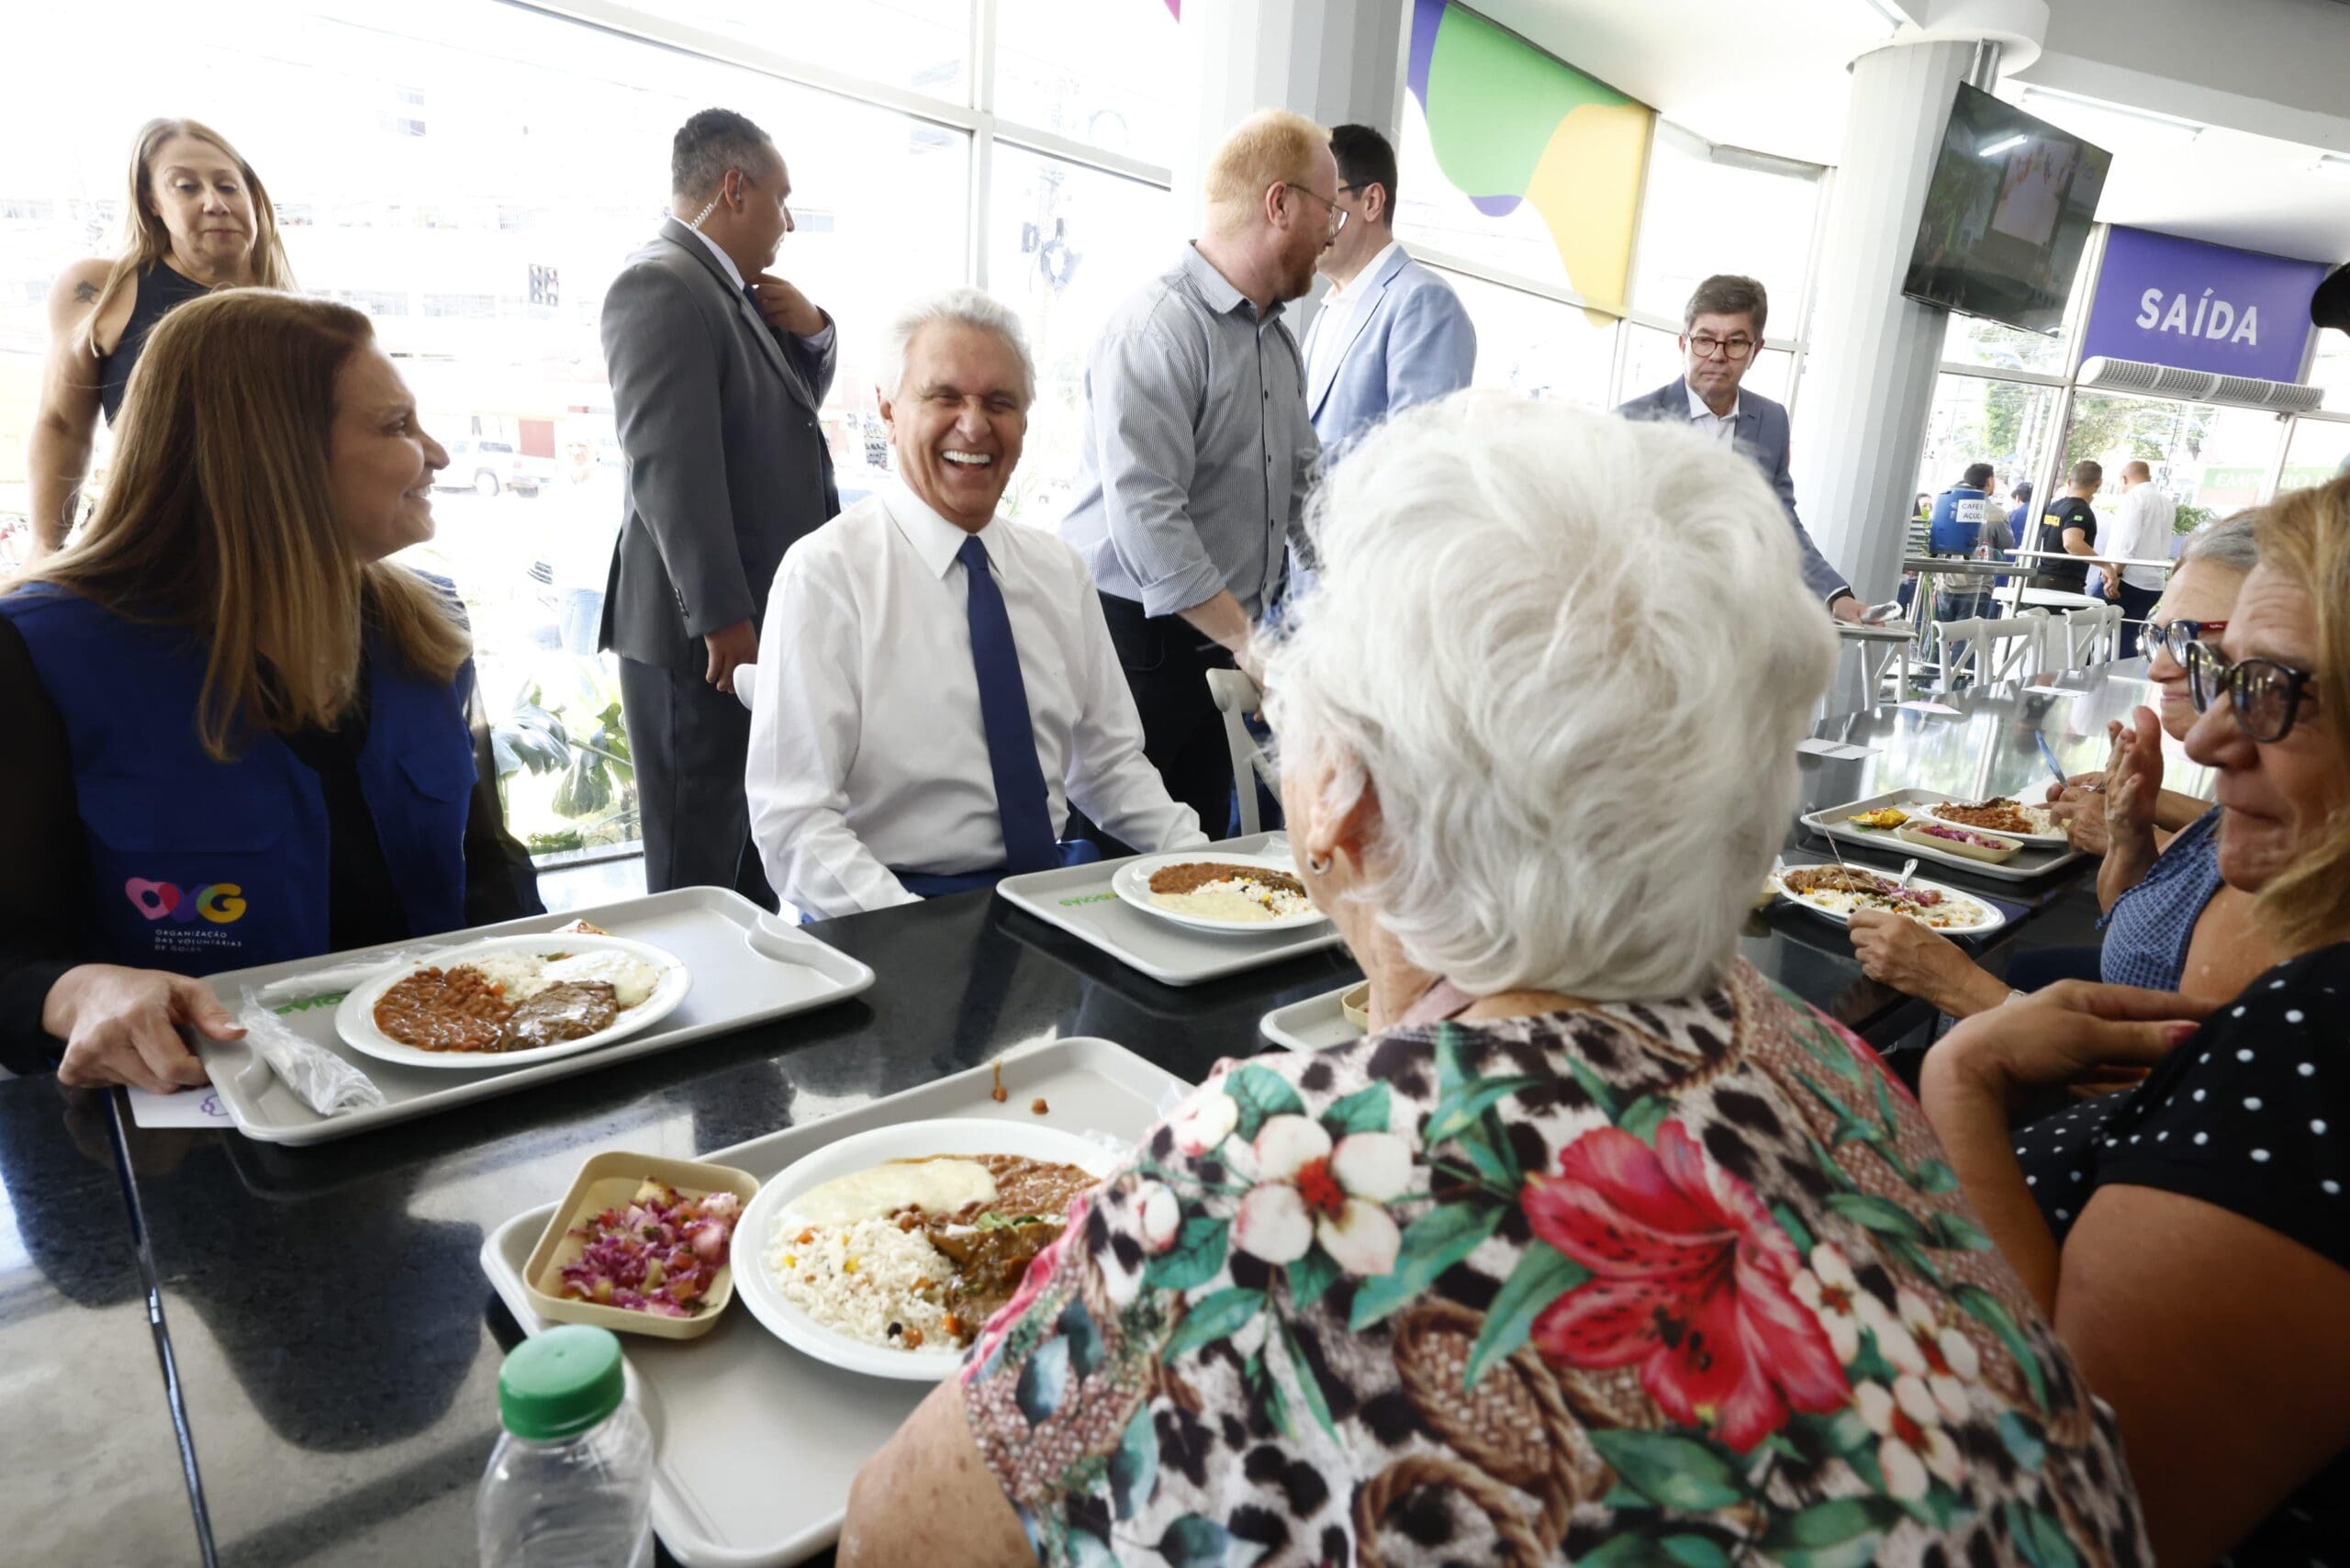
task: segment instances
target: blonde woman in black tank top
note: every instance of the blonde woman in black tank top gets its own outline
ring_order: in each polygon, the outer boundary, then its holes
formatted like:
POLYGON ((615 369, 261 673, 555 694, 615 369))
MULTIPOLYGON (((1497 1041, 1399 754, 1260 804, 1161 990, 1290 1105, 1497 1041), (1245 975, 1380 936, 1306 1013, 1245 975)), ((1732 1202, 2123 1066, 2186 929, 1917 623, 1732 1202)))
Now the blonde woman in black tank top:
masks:
POLYGON ((115 422, 146 333, 170 308, 218 287, 253 286, 290 289, 294 285, 266 193, 251 165, 217 131, 185 119, 153 119, 135 140, 129 172, 126 244, 116 259, 85 259, 66 268, 48 300, 51 342, 28 450, 32 521, 31 560, 60 547, 76 517, 99 418, 115 422))

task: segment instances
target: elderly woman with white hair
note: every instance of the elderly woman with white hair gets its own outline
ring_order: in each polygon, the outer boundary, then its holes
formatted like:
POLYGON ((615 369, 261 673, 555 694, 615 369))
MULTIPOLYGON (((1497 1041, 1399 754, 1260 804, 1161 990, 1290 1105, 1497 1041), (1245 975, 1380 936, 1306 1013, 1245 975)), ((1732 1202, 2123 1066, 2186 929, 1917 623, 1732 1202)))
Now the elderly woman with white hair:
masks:
POLYGON ((887 342, 896 378, 878 398, 895 456, 892 482, 791 545, 775 577, 753 691, 745 783, 753 835, 771 886, 803 914, 827 917, 986 887, 1005 874, 1099 857, 1090 841, 1060 842, 1072 806, 1123 841, 1148 850, 1204 845, 1194 812, 1173 801, 1142 751, 1142 728, 1082 560, 1054 534, 1003 521, 995 510, 1022 453, 1035 375, 1017 316, 983 292, 958 287, 916 301, 893 319, 887 342))
POLYGON ((1353 1047, 1221 1067, 1087 1197, 963 1363, 858 1477, 842 1543, 843 1562, 1418 1562, 2147 1561, 2138 1509, 2110 1428, 2014 1273, 1989 1249, 1919 1110, 1859 1040, 1777 991, 1734 955, 1738 929, 1796 802, 1795 747, 1835 657, 1774 498, 1745 462, 1686 433, 1534 403, 1461 397, 1407 412, 1359 447, 1315 503, 1323 579, 1267 662, 1292 830, 1306 881, 1371 976, 1374 1031, 1353 1047), (1675 540, 1675 572, 1653 571, 1652 541, 1675 540))

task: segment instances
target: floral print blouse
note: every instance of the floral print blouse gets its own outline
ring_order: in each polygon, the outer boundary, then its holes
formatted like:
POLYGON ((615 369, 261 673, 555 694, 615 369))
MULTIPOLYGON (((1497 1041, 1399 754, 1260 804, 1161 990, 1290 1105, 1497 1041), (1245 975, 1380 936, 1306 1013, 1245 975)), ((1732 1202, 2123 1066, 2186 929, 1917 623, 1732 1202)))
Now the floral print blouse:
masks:
POLYGON ((1918 1107, 1861 1042, 1740 966, 1699 997, 1504 1021, 1400 1027, 1329 1052, 1224 1064, 1087 1199, 966 1359, 963 1405, 977 1444, 1045 1563, 1167 1565, 1536 1563, 2080 1565, 2152 1562, 2112 1425, 1966 1207, 1918 1107))

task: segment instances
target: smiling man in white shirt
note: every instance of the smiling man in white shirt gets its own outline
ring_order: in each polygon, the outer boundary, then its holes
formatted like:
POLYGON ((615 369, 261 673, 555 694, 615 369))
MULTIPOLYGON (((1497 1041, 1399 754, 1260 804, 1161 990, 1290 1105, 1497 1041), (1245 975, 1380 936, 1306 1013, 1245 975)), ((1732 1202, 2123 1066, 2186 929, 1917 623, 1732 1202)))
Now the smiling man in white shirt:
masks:
POLYGON ((880 403, 894 453, 894 481, 790 547, 776 577, 754 691, 747 784, 754 837, 770 880, 785 901, 809 914, 834 916, 988 885, 1003 875, 1094 857, 1091 845, 1058 843, 1072 804, 1118 839, 1147 851, 1204 845, 1196 812, 1173 801, 1142 749, 1142 729, 1085 562, 1052 532, 1011 524, 995 511, 1021 454, 1035 377, 1016 317, 982 292, 957 288, 917 303, 891 326, 899 381, 880 403))

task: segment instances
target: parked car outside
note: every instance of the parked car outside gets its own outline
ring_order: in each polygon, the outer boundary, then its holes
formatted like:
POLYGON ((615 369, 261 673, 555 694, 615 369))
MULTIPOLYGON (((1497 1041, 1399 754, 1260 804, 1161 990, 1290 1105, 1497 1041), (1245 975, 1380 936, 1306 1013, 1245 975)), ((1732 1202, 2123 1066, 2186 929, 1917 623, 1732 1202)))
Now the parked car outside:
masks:
POLYGON ((554 478, 554 461, 520 454, 512 442, 498 439, 464 437, 446 442, 451 462, 436 479, 436 487, 447 489, 471 489, 487 498, 509 490, 522 496, 534 496, 554 478))

